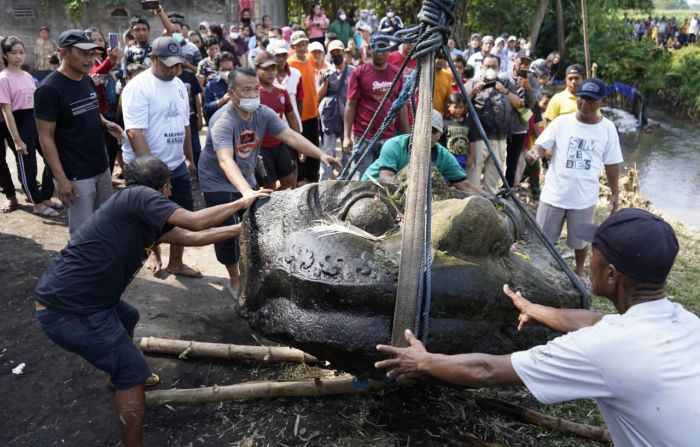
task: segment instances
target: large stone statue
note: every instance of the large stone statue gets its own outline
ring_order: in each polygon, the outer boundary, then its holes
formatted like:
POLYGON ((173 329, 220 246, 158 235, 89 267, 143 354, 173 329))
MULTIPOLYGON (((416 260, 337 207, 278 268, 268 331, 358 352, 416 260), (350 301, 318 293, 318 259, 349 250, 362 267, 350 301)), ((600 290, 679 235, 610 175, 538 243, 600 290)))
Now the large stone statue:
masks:
MULTIPOLYGON (((245 214, 241 239, 243 311, 255 331, 271 339, 293 346, 330 362, 333 367, 360 375, 378 375, 371 364, 381 357, 375 350, 376 344, 390 342, 400 256, 403 187, 348 181, 328 181, 274 194, 268 199, 259 201, 245 214)), ((434 352, 452 353, 465 352, 507 353, 544 342, 552 333, 544 327, 529 324, 524 333, 517 333, 517 311, 501 290, 506 282, 535 302, 558 307, 580 307, 581 297, 539 242, 522 242, 523 238, 533 239, 532 232, 528 236, 521 214, 509 203, 465 194, 442 186, 445 182, 434 181, 432 232, 433 257, 432 278, 432 304, 427 348, 434 352)))

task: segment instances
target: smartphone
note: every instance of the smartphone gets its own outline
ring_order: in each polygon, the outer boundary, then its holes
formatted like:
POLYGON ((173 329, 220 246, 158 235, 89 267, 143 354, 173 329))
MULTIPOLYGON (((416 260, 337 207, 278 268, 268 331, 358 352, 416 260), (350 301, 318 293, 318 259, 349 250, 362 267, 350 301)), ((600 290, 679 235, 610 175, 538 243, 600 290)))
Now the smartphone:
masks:
POLYGON ((141 4, 143 9, 146 10, 157 10, 160 6, 159 1, 155 0, 141 0, 141 4))
POLYGON ((109 48, 113 50, 114 49, 118 48, 119 44, 119 37, 117 33, 113 33, 111 31, 108 35, 109 43, 109 48))
POLYGON ((527 70, 519 70, 518 75, 519 77, 527 79, 529 76, 529 71, 527 70))

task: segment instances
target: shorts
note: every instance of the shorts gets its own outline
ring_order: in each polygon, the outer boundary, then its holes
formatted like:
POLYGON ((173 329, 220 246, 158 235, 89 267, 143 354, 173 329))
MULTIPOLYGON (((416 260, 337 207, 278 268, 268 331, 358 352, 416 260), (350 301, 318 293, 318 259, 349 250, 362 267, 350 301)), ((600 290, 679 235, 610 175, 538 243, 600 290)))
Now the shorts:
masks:
POLYGON ((116 389, 128 389, 143 383, 150 375, 150 370, 144 357, 133 343, 131 335, 139 319, 139 313, 134 307, 121 300, 115 307, 84 315, 61 312, 49 309, 37 311, 37 315, 41 328, 52 341, 65 350, 78 354, 94 366, 110 375, 112 382, 116 389))
MULTIPOLYGON (((230 265, 237 264, 240 259, 239 237, 235 237, 214 244, 216 257, 219 262, 225 265, 230 265)), ((205 203, 207 207, 212 207, 218 205, 230 203, 242 198, 242 194, 235 192, 203 192, 205 203)), ((240 220, 238 214, 234 214, 217 226, 220 227, 237 224, 240 220)))
POLYGON ((561 234, 563 227, 565 221, 567 225, 567 246, 572 249, 577 250, 581 250, 587 246, 588 242, 582 240, 577 238, 573 235, 573 229, 582 224, 592 224, 594 221, 596 205, 583 209, 571 210, 556 207, 540 201, 537 211, 536 220, 538 225, 542 230, 548 239, 554 244, 556 244, 561 234))
POLYGON ((285 144, 281 143, 279 145, 271 148, 261 148, 260 153, 262 157, 267 177, 263 179, 257 179, 261 185, 270 185, 279 179, 286 177, 295 172, 296 165, 290 153, 285 144))
POLYGON ((170 180, 171 186, 171 194, 170 199, 186 210, 193 211, 194 207, 191 180, 185 161, 180 166, 171 172, 171 176, 170 180))

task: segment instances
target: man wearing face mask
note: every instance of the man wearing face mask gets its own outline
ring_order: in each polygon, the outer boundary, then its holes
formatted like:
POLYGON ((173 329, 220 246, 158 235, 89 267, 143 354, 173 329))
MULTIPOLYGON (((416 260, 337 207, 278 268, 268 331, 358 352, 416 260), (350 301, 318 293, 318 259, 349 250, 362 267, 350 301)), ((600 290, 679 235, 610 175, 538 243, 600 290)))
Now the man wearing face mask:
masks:
POLYGON ((260 27, 256 35, 256 47, 248 51, 247 58, 247 66, 253 68, 255 67, 255 59, 258 54, 265 51, 266 48, 269 43, 269 39, 266 31, 260 27))
POLYGON ((396 15, 394 7, 389 6, 387 9, 386 15, 379 23, 379 31, 383 33, 392 35, 404 28, 404 25, 400 17, 396 15))
POLYGON ((470 153, 467 166, 470 179, 476 184, 483 174, 484 189, 491 193, 496 193, 499 189, 501 181, 498 173, 497 166, 503 171, 505 170, 507 141, 511 126, 511 116, 514 107, 519 107, 523 100, 517 95, 517 86, 513 85, 506 79, 498 79, 499 65, 499 58, 491 53, 484 56, 481 75, 470 80, 465 87, 473 99, 478 117, 490 141, 496 158, 492 158, 476 127, 473 117, 469 118, 470 153))
MULTIPOLYGON (((177 76, 181 71, 182 53, 180 45, 170 37, 164 36, 153 41, 152 67, 134 78, 126 85, 122 93, 122 108, 126 133, 128 138, 124 140, 122 150, 124 162, 129 163, 143 155, 151 155, 163 161, 171 171, 172 200, 185 209, 192 211, 194 207, 192 195, 191 179, 196 173, 191 143, 190 115, 187 88, 177 76)), ((171 274, 192 277, 202 277, 201 273, 183 263, 184 246, 171 244, 169 262, 166 270, 171 274)), ((161 269, 160 250, 155 247, 145 266, 155 274, 161 269)))
POLYGON ((352 37, 353 33, 352 27, 348 21, 345 11, 342 8, 337 10, 337 19, 332 22, 329 28, 329 33, 333 33, 337 36, 335 37, 342 42, 346 42, 352 37))
MULTIPOLYGON (((319 159, 325 165, 330 165, 339 170, 341 167, 337 160, 325 154, 300 134, 290 129, 271 108, 260 104, 260 88, 256 72, 249 68, 238 68, 231 73, 229 83, 230 105, 222 108, 212 116, 205 145, 199 164, 199 173, 200 183, 207 206, 213 206, 234 201, 254 194, 256 165, 258 164, 260 147, 265 134, 269 134, 289 147, 308 157, 319 159)), ((238 262, 239 258, 239 250, 237 237, 215 245, 217 260, 226 266, 231 280, 225 288, 232 298, 238 298, 239 280, 238 262)), ((235 216, 221 225, 230 225, 238 220, 235 216)))

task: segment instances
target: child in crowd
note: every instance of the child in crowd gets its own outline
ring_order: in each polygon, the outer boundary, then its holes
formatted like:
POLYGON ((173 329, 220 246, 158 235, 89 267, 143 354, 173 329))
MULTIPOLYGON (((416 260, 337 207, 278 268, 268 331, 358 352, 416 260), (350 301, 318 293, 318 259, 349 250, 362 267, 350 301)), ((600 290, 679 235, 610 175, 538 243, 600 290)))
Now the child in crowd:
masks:
POLYGON ((447 147, 457 160, 461 167, 466 170, 467 161, 469 150, 469 143, 467 121, 467 112, 465 99, 461 93, 452 93, 448 99, 447 115, 444 121, 444 131, 440 141, 443 146, 447 147))
POLYGON ((531 163, 526 161, 525 154, 529 151, 537 137, 541 134, 545 127, 545 123, 541 112, 545 110, 551 98, 550 93, 541 92, 535 105, 532 110, 533 114, 529 120, 528 133, 523 144, 523 150, 516 170, 515 185, 519 185, 523 180, 528 180, 531 193, 534 199, 539 199, 541 188, 540 182, 541 172, 541 161, 538 159, 531 163))

